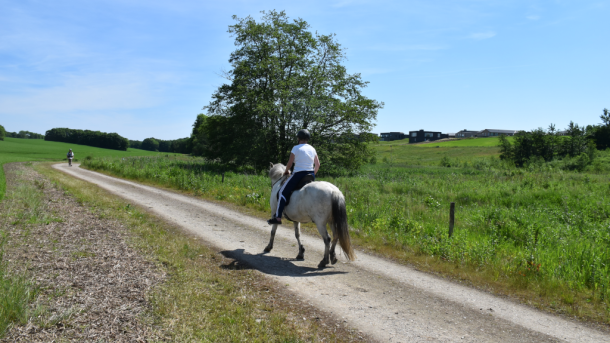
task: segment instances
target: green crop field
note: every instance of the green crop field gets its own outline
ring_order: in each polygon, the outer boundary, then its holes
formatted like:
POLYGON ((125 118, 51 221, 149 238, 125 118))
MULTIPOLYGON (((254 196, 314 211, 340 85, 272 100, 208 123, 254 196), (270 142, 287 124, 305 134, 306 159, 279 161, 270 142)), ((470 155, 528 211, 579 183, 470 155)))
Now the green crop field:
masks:
POLYGON ((33 161, 59 161, 66 160, 66 154, 71 147, 75 154, 75 162, 87 156, 98 157, 115 157, 119 158, 133 156, 142 156, 159 155, 160 153, 136 149, 129 149, 126 151, 120 151, 66 143, 45 141, 40 139, 31 139, 5 138, 5 140, 0 142, 0 200, 4 197, 6 186, 4 172, 2 166, 6 163, 12 162, 33 161))
MULTIPOLYGON (((567 172, 546 167, 517 169, 500 162, 496 147, 452 147, 430 148, 385 143, 374 145, 378 161, 347 177, 325 179, 339 186, 345 195, 352 237, 359 245, 407 261, 429 258, 423 267, 467 279, 474 284, 508 295, 521 294, 525 302, 535 298, 537 306, 607 323, 610 319, 610 212, 608 178, 605 172, 567 172), (447 238, 448 212, 450 202, 456 203, 456 229, 452 239, 447 238), (459 161, 458 168, 440 167, 443 157, 459 161)), ((199 158, 179 157, 163 157, 145 158, 135 157, 126 159, 104 158, 85 161, 85 167, 123 177, 172 187, 206 198, 229 202, 254 209, 263 215, 269 212, 270 180, 264 175, 246 175, 242 173, 226 173, 223 184, 218 167, 199 158)), ((608 161, 610 152, 600 152, 600 160, 608 161)))
POLYGON ((466 162, 473 163, 487 158, 498 157, 500 153, 499 147, 494 146, 480 147, 476 146, 458 147, 448 147, 444 146, 440 147, 433 146, 428 148, 429 144, 413 145, 389 142, 378 143, 372 145, 375 152, 376 161, 394 167, 433 166, 438 166, 443 157, 449 158, 453 160, 458 160, 464 163, 466 162))
MULTIPOLYGON (((438 147, 497 147, 499 143, 499 137, 485 137, 483 138, 473 138, 459 139, 447 141, 435 142, 412 144, 412 146, 431 148, 438 147)), ((392 145, 405 145, 409 144, 407 139, 402 140, 385 142, 379 142, 379 144, 383 146, 392 145)), ((513 137, 507 137, 510 142, 513 142, 513 137)))
MULTIPOLYGON (((416 146, 423 147, 433 147, 437 146, 444 147, 497 147, 499 143, 499 137, 486 137, 482 138, 470 138, 439 142, 432 142, 424 144, 419 144, 416 146)), ((511 143, 514 137, 506 137, 511 143)))

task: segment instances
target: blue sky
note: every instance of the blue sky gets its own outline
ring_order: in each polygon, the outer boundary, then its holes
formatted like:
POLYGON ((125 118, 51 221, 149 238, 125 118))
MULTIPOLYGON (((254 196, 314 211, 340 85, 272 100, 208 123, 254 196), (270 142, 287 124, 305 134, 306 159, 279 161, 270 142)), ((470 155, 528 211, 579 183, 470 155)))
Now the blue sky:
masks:
POLYGON ((27 130, 42 133, 56 126, 114 132, 131 139, 151 138, 172 139, 188 136, 196 116, 209 101, 212 93, 225 80, 218 75, 229 68, 228 56, 235 48, 226 28, 234 22, 230 16, 261 18, 261 10, 285 10, 290 17, 306 19, 313 30, 324 34, 335 33, 339 42, 348 50, 346 65, 350 73, 359 73, 370 83, 363 93, 386 104, 379 113, 374 132, 404 131, 423 129, 454 132, 464 129, 532 129, 554 123, 562 129, 572 120, 582 125, 599 123, 603 107, 610 107, 610 1, 458 1, 377 1, 354 0, 297 1, 164 1, 146 0, 54 1, 0 0, 0 123, 9 131, 27 130))

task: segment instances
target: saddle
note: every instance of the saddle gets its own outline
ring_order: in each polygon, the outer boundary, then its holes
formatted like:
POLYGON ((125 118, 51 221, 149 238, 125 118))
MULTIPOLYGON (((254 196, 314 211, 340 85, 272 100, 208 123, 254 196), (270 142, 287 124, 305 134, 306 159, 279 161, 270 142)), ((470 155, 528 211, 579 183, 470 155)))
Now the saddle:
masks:
MULTIPOLYGON (((311 174, 310 176, 309 174, 304 176, 291 193, 286 196, 286 206, 289 204, 292 193, 301 189, 306 185, 310 183, 315 181, 315 179, 311 174)), ((279 190, 276 196, 279 202, 279 197, 280 193, 279 190)), ((282 184, 286 182, 285 180, 282 184)))

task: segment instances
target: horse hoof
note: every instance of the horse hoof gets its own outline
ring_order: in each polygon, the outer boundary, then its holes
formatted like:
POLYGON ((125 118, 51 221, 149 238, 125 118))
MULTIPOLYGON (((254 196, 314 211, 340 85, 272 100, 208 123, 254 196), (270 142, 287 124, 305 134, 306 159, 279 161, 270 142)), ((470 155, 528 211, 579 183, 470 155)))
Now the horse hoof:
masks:
POLYGON ((265 253, 269 253, 272 249, 272 247, 266 247, 264 250, 265 253))
POLYGON ((333 264, 333 265, 337 263, 338 261, 338 259, 334 256, 332 256, 331 259, 331 264, 333 264))
POLYGON ((326 267, 328 263, 329 262, 327 262, 324 260, 320 262, 318 266, 319 269, 322 269, 326 267))
POLYGON ((300 260, 303 260, 304 259, 304 255, 305 249, 302 245, 299 249, 299 253, 296 258, 296 259, 300 260))

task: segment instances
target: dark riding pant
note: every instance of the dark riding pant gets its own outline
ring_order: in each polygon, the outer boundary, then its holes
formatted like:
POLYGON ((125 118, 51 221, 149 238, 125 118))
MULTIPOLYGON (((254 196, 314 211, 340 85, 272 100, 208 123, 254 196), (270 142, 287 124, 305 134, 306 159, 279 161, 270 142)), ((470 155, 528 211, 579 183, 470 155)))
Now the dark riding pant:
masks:
POLYGON ((275 218, 281 218, 283 213, 284 208, 294 189, 306 175, 312 175, 315 180, 315 175, 314 171, 303 171, 292 174, 287 180, 282 187, 279 192, 280 194, 277 208, 275 218))

